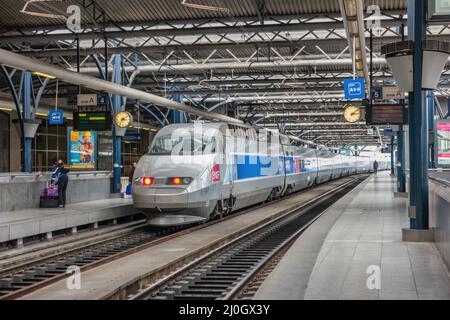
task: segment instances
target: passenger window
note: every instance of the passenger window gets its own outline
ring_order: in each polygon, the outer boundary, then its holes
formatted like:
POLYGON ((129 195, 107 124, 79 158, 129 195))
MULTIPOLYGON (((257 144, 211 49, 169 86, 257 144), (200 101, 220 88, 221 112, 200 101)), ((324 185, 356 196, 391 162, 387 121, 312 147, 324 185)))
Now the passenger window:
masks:
POLYGON ((211 143, 212 145, 211 149, 211 153, 215 153, 216 152, 216 148, 217 144, 215 137, 212 137, 211 143))
POLYGON ((238 136, 244 139, 246 138, 246 136, 245 131, 241 128, 239 128, 238 131, 238 136))
POLYGON ((248 130, 250 140, 255 140, 256 136, 255 131, 254 129, 249 129, 249 132, 248 130))

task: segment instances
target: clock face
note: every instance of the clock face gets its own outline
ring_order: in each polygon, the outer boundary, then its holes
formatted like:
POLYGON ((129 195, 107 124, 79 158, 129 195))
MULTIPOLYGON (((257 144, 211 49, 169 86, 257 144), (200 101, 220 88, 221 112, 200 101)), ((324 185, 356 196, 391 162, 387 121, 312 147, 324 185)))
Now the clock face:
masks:
POLYGON ((362 115, 361 110, 358 106, 347 106, 344 110, 344 117, 346 121, 352 123, 357 122, 362 119, 361 118, 362 115))
POLYGON ((127 127, 131 124, 132 120, 132 116, 129 112, 123 111, 118 113, 117 113, 115 117, 115 124, 119 127, 123 128, 127 127))

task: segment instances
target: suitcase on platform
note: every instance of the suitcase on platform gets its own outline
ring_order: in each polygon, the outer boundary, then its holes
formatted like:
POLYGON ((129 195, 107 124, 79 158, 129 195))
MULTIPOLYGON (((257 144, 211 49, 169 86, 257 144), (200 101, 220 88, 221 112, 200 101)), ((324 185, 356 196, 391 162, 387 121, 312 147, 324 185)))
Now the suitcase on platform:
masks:
POLYGON ((58 186, 52 183, 54 181, 51 179, 47 182, 46 186, 43 191, 42 196, 47 197, 58 197, 58 186))
POLYGON ((40 199, 40 208, 57 208, 58 206, 58 196, 41 196, 40 199))
POLYGON ((43 192, 43 196, 48 197, 58 197, 58 189, 54 187, 49 187, 45 188, 43 192))

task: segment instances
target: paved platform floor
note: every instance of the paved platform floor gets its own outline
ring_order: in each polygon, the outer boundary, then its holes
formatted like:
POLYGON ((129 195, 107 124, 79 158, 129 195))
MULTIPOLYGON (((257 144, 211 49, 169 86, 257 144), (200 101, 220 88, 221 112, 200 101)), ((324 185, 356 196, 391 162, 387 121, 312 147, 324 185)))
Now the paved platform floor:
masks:
POLYGON ((389 172, 379 172, 377 176, 373 175, 335 204, 304 233, 289 250, 274 271, 266 280, 256 294, 256 299, 450 299, 450 278, 448 270, 434 244, 406 242, 402 241, 402 228, 408 227, 409 222, 406 211, 407 199, 394 199, 393 195, 396 185, 395 180, 389 176, 389 172), (380 271, 380 288, 369 289, 367 283, 373 286, 376 282, 372 276, 378 267, 380 271))
POLYGON ((64 208, 41 208, 18 210, 7 212, 0 212, 0 242, 3 242, 55 231, 117 218, 138 213, 133 207, 131 199, 114 198, 116 199, 106 199, 69 204, 64 208))

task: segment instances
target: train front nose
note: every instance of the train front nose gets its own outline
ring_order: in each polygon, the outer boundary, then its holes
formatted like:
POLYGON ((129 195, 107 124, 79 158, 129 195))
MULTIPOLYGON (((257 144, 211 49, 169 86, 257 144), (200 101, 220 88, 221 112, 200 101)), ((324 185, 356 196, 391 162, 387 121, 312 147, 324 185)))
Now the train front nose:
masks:
POLYGON ((178 188, 151 187, 141 186, 133 186, 133 201, 136 208, 151 209, 155 209, 159 211, 166 209, 173 209, 186 208, 188 203, 188 194, 186 189, 178 188))
POLYGON ((162 226, 179 225, 184 224, 195 223, 203 221, 208 217, 213 208, 210 207, 216 204, 206 198, 207 194, 202 192, 201 188, 208 179, 209 176, 204 174, 207 170, 207 164, 213 160, 200 158, 198 159, 191 159, 197 161, 183 162, 189 158, 179 156, 147 155, 141 159, 135 171, 133 179, 132 195, 134 204, 136 208, 146 215, 149 225, 162 226))

